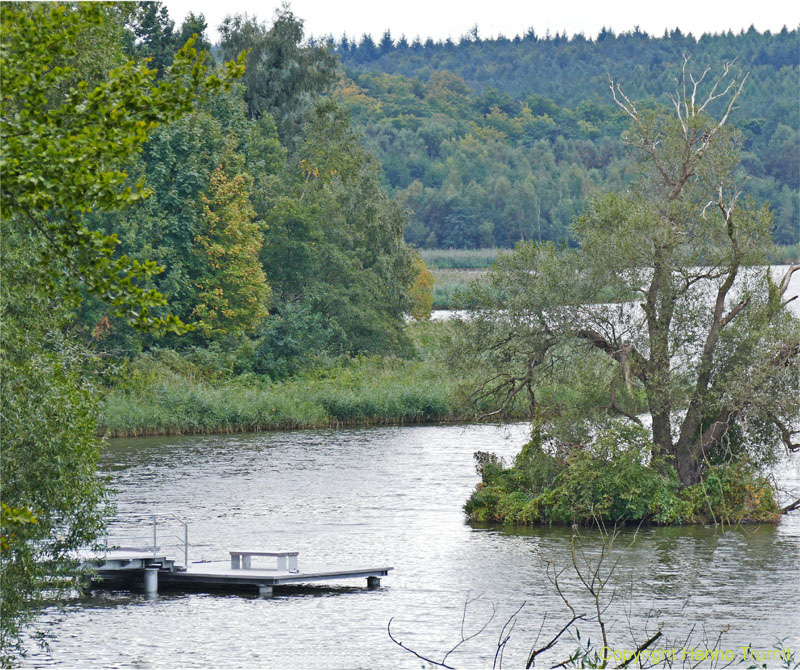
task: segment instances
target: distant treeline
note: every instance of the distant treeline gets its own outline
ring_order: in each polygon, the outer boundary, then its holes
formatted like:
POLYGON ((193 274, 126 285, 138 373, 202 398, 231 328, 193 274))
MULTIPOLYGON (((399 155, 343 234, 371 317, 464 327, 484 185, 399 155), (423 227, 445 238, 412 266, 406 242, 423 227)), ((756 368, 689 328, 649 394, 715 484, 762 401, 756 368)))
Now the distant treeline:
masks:
POLYGON ((781 245, 800 242, 800 104, 800 41, 797 29, 760 33, 754 30, 696 37, 674 30, 656 38, 638 30, 618 35, 604 29, 594 40, 563 34, 538 36, 532 31, 514 38, 481 39, 476 29, 457 42, 394 38, 388 30, 377 43, 367 34, 357 41, 345 37, 326 44, 341 57, 347 76, 332 93, 349 112, 368 149, 382 161, 386 186, 412 212, 405 239, 421 247, 507 247, 522 239, 569 240, 568 226, 594 192, 620 189, 630 177, 629 155, 621 138, 629 121, 611 101, 609 75, 619 82, 631 99, 669 104, 665 93, 674 90, 686 55, 690 72, 699 77, 708 65, 716 72, 730 62, 749 77, 732 119, 743 135, 742 164, 747 177, 746 190, 756 198, 771 203, 774 215, 774 240, 781 245))

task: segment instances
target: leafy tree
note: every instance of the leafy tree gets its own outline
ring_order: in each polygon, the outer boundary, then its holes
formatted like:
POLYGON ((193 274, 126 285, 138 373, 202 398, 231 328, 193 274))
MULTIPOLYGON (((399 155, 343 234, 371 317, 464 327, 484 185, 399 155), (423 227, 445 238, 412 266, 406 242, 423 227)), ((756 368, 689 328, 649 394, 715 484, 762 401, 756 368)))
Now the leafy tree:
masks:
MULTIPOLYGON (((120 237, 120 251, 139 261, 150 258, 165 270, 150 280, 150 285, 169 300, 169 312, 186 321, 196 319, 195 309, 200 302, 198 283, 202 274, 207 279, 206 256, 197 239, 208 234, 208 220, 203 199, 212 195, 211 176, 222 163, 229 163, 232 179, 243 172, 242 139, 251 133, 240 98, 232 91, 213 95, 189 114, 155 130, 139 155, 128 168, 130 182, 146 178, 150 197, 122 211, 95 215, 93 220, 97 228, 120 237)), ((111 316, 111 335, 115 340, 132 338, 132 330, 117 322, 102 303, 95 300, 86 304, 81 317, 90 324, 111 316)), ((244 176, 247 185, 254 181, 248 176, 244 176)), ((148 338, 139 333, 138 338, 148 342, 148 338)), ((260 230, 254 233, 260 242, 260 230)))
MULTIPOLYGON (((156 83, 154 70, 130 63, 111 71, 107 79, 92 90, 82 81, 65 91, 61 99, 53 101, 51 96, 74 72, 70 66, 56 64, 77 53, 75 41, 84 27, 102 22, 102 7, 49 4, 16 7, 4 5, 2 62, 4 70, 2 134, 2 218, 37 230, 41 239, 41 283, 77 301, 80 290, 104 297, 134 324, 144 328, 181 330, 182 324, 175 317, 151 318, 150 309, 165 302, 159 293, 139 287, 135 280, 147 280, 159 271, 155 263, 140 263, 125 256, 113 257, 118 238, 87 229, 81 217, 91 210, 113 210, 127 206, 148 195, 143 182, 128 187, 125 169, 155 127, 190 111, 196 94, 221 88, 223 80, 216 75, 206 76, 206 70, 191 41, 177 53, 168 78, 156 83), (61 264, 70 267, 64 275, 56 276, 51 271, 61 264)), ((241 74, 241 64, 230 64, 228 76, 241 74)))
POLYGON ((243 80, 249 118, 256 119, 269 112, 275 121, 279 135, 284 144, 292 146, 299 133, 299 129, 315 95, 325 92, 335 80, 335 58, 323 47, 302 48, 303 23, 287 9, 276 10, 274 22, 270 27, 246 16, 227 17, 220 28, 222 52, 225 58, 232 58, 243 51, 247 52, 246 70, 243 80))
POLYGON ((361 148, 344 112, 328 100, 314 109, 298 152, 300 158, 285 175, 283 189, 268 214, 262 260, 275 294, 274 312, 266 325, 260 352, 261 369, 275 375, 294 368, 285 360, 310 353, 336 355, 378 351, 401 351, 407 346, 403 330, 403 315, 411 308, 408 291, 414 277, 411 253, 401 237, 405 217, 398 205, 382 193, 377 162, 361 148))
MULTIPOLYGON (((0 462, 2 477, 2 545, 0 549, 0 585, 3 591, 0 606, 0 660, 4 666, 23 650, 19 633, 41 604, 80 586, 73 551, 78 548, 92 545, 103 529, 107 490, 104 480, 97 476, 99 395, 98 363, 83 345, 61 332, 67 321, 63 312, 42 296, 38 287, 16 274, 24 270, 35 272, 39 269, 24 261, 25 253, 11 249, 7 237, 4 242, 2 313, 3 339, 0 360, 3 447, 0 462), (7 517, 8 508, 15 511, 7 517)), ((37 262, 30 254, 27 261, 37 262)))
POLYGON ((259 260, 261 237, 258 224, 253 221, 255 213, 249 199, 249 179, 241 173, 230 179, 221 164, 211 176, 211 195, 203 198, 206 228, 196 239, 205 257, 204 273, 197 281, 200 302, 194 310, 199 320, 198 326, 208 335, 242 334, 253 330, 267 314, 266 306, 269 294, 269 288, 259 260))
MULTIPOLYGON (((777 280, 764 270, 748 269, 749 264, 762 264, 770 243, 771 218, 767 207, 759 207, 742 194, 741 175, 736 171, 742 139, 727 123, 745 82, 730 81, 728 69, 702 93, 683 66, 687 84, 673 96, 675 111, 635 104, 615 86, 614 98, 633 123, 625 141, 639 154, 639 179, 623 192, 596 198, 573 228, 581 249, 559 249, 552 245, 524 244, 496 264, 488 288, 475 288, 471 318, 464 323, 460 359, 470 368, 482 363, 488 372, 475 397, 494 399, 502 410, 521 394, 529 399, 532 412, 552 421, 555 411, 537 405, 537 393, 567 360, 587 378, 591 370, 576 361, 602 355, 609 367, 595 385, 606 385, 606 411, 638 424, 636 394, 643 394, 651 420, 653 456, 670 458, 683 485, 695 484, 713 463, 735 461, 760 465, 774 459, 776 443, 795 451, 800 402, 796 362, 800 359, 800 321, 787 309, 786 292, 796 265, 777 280), (707 115, 709 107, 724 100, 719 121, 707 115)), ((565 418, 575 440, 588 441, 600 420, 585 405, 565 418), (576 439, 576 426, 585 429, 576 439)))
POLYGON ((99 47, 97 63, 124 62, 110 47, 120 23, 119 9, 98 4, 2 4, 0 64, 3 73, 0 166, 3 175, 0 204, 3 225, 0 308, 3 330, 0 369, 2 376, 2 547, 0 569, 3 596, 0 611, 3 659, 20 650, 19 632, 46 593, 52 596, 77 583, 73 550, 92 543, 102 528, 105 487, 96 474, 99 363, 66 330, 72 313, 83 295, 95 295, 116 308, 118 314, 132 325, 157 332, 185 329, 176 317, 154 317, 151 310, 165 302, 159 292, 141 285, 161 270, 154 264, 115 254, 118 238, 89 228, 86 221, 92 211, 112 211, 135 203, 148 195, 143 183, 128 184, 127 166, 156 127, 189 112, 200 94, 221 89, 231 78, 241 74, 242 64, 228 64, 225 76, 209 75, 191 40, 177 54, 159 82, 154 69, 127 62, 101 76, 91 59, 77 55, 82 47, 99 47))
MULTIPOLYGON (((165 73, 172 61, 173 54, 185 41, 178 43, 179 37, 175 32, 174 22, 170 18, 166 6, 161 2, 137 2, 130 18, 130 23, 135 40, 133 50, 135 56, 140 60, 146 57, 150 59, 149 65, 161 75, 165 73)), ((187 39, 193 35, 189 33, 187 39)))
POLYGON ((424 261, 418 254, 415 254, 413 260, 413 271, 415 275, 414 281, 409 290, 412 303, 410 313, 415 319, 422 320, 430 319, 433 302, 433 292, 434 278, 424 261))

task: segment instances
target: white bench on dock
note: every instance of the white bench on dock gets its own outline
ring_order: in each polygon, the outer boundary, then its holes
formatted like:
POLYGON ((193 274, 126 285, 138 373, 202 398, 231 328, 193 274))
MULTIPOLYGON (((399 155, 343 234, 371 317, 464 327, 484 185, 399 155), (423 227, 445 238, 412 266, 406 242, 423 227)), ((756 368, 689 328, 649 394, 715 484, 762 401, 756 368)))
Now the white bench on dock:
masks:
POLYGON ((277 557, 277 569, 280 571, 294 573, 298 572, 298 551, 230 551, 231 563, 231 569, 251 569, 251 556, 264 556, 277 557))

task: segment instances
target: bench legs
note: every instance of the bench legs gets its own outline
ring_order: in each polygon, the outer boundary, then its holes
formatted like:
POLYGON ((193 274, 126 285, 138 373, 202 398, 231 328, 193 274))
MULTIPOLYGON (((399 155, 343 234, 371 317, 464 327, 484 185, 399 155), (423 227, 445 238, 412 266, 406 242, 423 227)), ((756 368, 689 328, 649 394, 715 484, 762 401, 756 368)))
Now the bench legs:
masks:
POLYGON ((294 572, 298 571, 298 556, 277 556, 277 569, 280 571, 285 571, 294 572))
POLYGON ((251 555, 241 555, 237 554, 231 556, 231 569, 251 569, 251 555))
POLYGON ((237 554, 231 556, 231 569, 251 569, 251 555, 241 555, 237 554))
MULTIPOLYGON (((279 571, 298 572, 298 558, 295 554, 294 556, 277 556, 277 568, 279 571)), ((251 556, 247 554, 235 554, 231 556, 231 569, 251 569, 251 556)))

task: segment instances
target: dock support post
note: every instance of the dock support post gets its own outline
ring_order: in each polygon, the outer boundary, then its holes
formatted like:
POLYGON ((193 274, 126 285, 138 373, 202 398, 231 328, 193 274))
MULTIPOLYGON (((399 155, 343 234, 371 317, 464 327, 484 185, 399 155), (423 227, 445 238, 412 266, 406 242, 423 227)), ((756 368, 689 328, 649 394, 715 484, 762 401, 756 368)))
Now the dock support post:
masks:
POLYGON ((144 571, 144 589, 146 593, 153 595, 158 593, 158 568, 146 568, 144 571))
POLYGON ((367 579, 367 584, 368 588, 372 589, 380 587, 380 577, 370 576, 367 579))
POLYGON ((273 586, 271 585, 262 584, 258 586, 259 592, 259 596, 266 597, 273 597, 273 586))

